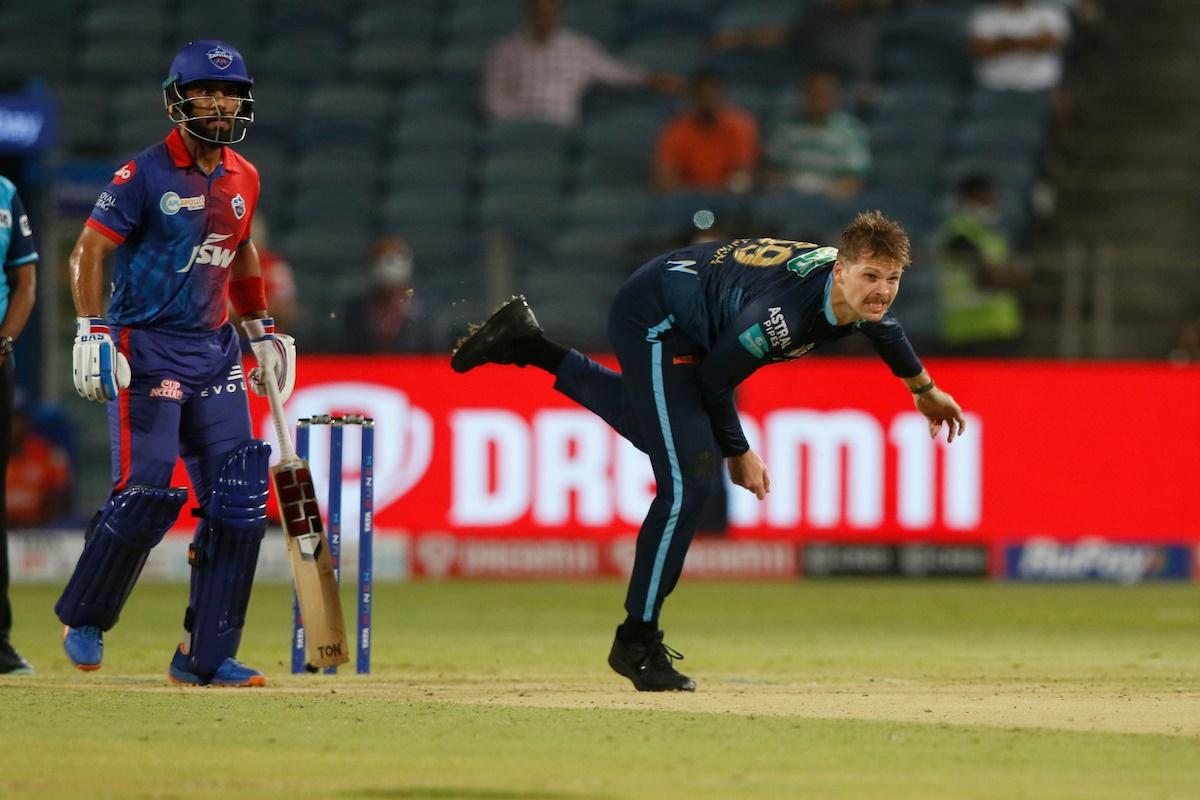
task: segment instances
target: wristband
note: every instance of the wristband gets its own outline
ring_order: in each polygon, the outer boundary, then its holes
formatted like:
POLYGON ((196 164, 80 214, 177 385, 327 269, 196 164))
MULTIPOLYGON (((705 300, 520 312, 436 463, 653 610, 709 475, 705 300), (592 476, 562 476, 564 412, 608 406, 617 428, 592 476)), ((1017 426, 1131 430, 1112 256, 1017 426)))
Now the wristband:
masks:
POLYGON ((103 335, 111 335, 111 330, 108 323, 104 318, 96 317, 77 316, 76 321, 76 336, 80 337, 94 334, 103 335))
POLYGON ((255 319, 255 318, 246 319, 242 323, 243 328, 246 332, 249 340, 252 344, 266 340, 274 337, 275 329, 273 318, 269 317, 255 319))
POLYGON ((261 276, 251 276, 232 280, 229 284, 229 297, 235 311, 239 316, 244 317, 255 311, 265 311, 267 307, 264 281, 261 276))
POLYGON ((915 395, 924 394, 935 388, 935 384, 932 379, 926 384, 909 390, 915 395))

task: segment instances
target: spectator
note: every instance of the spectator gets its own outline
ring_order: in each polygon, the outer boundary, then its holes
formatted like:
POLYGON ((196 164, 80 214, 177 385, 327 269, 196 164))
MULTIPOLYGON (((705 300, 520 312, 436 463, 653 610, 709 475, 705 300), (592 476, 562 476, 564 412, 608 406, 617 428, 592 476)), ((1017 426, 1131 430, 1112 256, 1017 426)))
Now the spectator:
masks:
POLYGON ((936 248, 940 312, 939 316, 943 342, 953 348, 975 347, 977 352, 985 353, 989 344, 997 352, 1003 352, 1003 345, 1019 338, 1022 327, 1021 311, 1016 290, 1024 283, 1025 275, 1012 261, 1010 244, 999 226, 995 192, 991 179, 982 175, 969 175, 959 184, 955 208, 942 225, 936 237, 936 248))
POLYGON ((750 115, 726 102, 721 78, 713 72, 702 72, 694 76, 690 84, 690 108, 667 123, 660 136, 657 148, 654 181, 660 191, 685 190, 747 192, 752 188, 753 174, 759 155, 758 125, 750 115))
POLYGON ((977 8, 969 22, 970 46, 975 62, 978 83, 986 89, 1036 92, 1054 90, 1061 83, 1063 54, 1070 32, 1070 22, 1068 14, 1061 5, 1029 0, 999 0, 977 8))
POLYGON ((412 249, 404 239, 389 236, 380 239, 372 247, 368 283, 365 294, 350 301, 343 313, 345 350, 357 353, 375 353, 431 350, 430 334, 422 304, 414 295, 412 280, 414 262, 412 249))
POLYGON ((8 464, 6 480, 8 519, 11 524, 20 527, 44 525, 69 513, 70 471, 69 456, 65 449, 33 430, 29 416, 24 409, 16 409, 12 421, 13 444, 8 464))
POLYGON ((809 75, 802 84, 803 100, 802 110, 777 122, 767 147, 767 184, 773 188, 786 188, 805 194, 822 194, 834 199, 845 199, 855 196, 861 191, 871 160, 867 131, 861 122, 851 114, 840 110, 840 82, 835 74, 827 72, 816 72, 809 75))
POLYGON ((283 255, 270 248, 269 239, 269 230, 265 219, 260 215, 256 215, 253 220, 251 237, 256 246, 268 304, 276 324, 276 332, 287 332, 296 320, 297 310, 296 286, 293 270, 283 255))
POLYGON ((495 120, 527 120, 547 122, 567 127, 576 126, 580 120, 582 98, 590 86, 596 83, 624 86, 643 86, 658 91, 674 93, 680 90, 683 82, 676 76, 664 73, 651 73, 637 66, 620 61, 608 54, 595 40, 560 26, 561 0, 526 0, 526 29, 501 41, 488 53, 484 78, 484 103, 488 115, 495 120))

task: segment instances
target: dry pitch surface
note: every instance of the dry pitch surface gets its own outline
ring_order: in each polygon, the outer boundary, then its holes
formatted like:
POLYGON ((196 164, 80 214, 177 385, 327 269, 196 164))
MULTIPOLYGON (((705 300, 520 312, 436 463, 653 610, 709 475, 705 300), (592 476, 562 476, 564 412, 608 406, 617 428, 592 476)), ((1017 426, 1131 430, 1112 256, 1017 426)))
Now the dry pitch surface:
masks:
POLYGON ((183 690, 166 686, 162 676, 176 636, 186 590, 176 586, 141 586, 109 641, 104 670, 87 676, 69 669, 60 653, 51 609, 56 587, 18 586, 16 643, 40 669, 35 677, 0 679, 1 797, 149 797, 624 798, 1195 797, 1200 771, 1200 587, 1019 586, 971 583, 836 582, 793 584, 684 584, 668 605, 667 641, 688 655, 680 666, 700 683, 695 695, 637 694, 603 664, 624 589, 616 583, 418 584, 378 586, 375 675, 291 676, 286 673, 289 598, 283 586, 257 588, 242 656, 270 674, 266 690, 183 690))

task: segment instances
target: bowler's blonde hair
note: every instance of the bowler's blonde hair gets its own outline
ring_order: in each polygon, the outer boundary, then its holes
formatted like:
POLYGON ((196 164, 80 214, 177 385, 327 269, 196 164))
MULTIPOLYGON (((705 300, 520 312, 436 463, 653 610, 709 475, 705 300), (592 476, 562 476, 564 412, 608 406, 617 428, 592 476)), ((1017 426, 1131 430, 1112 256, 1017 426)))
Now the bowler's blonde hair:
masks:
POLYGON ((908 235, 899 223, 884 216, 882 212, 875 210, 858 214, 842 233, 839 249, 839 259, 845 262, 855 262, 867 259, 883 261, 906 268, 911 262, 911 247, 908 235))

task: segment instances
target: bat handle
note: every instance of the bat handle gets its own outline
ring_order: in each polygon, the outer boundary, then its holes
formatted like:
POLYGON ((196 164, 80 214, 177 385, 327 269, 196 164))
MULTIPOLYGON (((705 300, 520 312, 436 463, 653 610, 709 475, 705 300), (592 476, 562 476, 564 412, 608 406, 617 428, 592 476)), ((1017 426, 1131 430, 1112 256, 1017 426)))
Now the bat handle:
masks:
POLYGON ((280 450, 280 464, 295 462, 297 458, 292 439, 288 428, 287 419, 276 381, 270 379, 262 381, 267 391, 267 396, 280 450))

